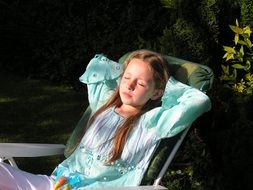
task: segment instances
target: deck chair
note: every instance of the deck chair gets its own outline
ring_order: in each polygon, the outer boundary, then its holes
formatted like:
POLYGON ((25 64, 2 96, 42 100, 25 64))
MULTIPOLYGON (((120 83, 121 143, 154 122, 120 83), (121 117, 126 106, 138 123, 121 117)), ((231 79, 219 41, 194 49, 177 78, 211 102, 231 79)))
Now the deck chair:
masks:
MULTIPOLYGON (((188 126, 185 130, 173 137, 162 140, 155 152, 150 163, 148 168, 145 174, 141 184, 143 186, 151 185, 152 186, 159 186, 163 177, 172 161, 175 155, 186 136, 191 126, 188 126)), ((210 68, 204 65, 188 61, 174 57, 165 55, 164 56, 169 65, 168 66, 172 76, 173 76, 178 80, 184 83, 194 87, 206 93, 212 86, 214 77, 213 72, 210 68)), ((74 148, 81 137, 80 135, 83 134, 84 127, 88 120, 92 110, 88 107, 77 124, 74 130, 70 136, 67 142, 66 146, 62 145, 54 145, 32 144, 28 144, 28 146, 34 146, 35 153, 28 153, 32 151, 27 151, 27 156, 45 156, 63 153, 66 158, 73 152, 74 148), (36 146, 39 147, 39 151, 36 151, 36 146)), ((8 160, 12 166, 17 167, 13 157, 23 157, 16 154, 11 155, 6 152, 1 151, 1 146, 9 145, 5 143, 0 143, 0 161, 8 160)), ((121 57, 118 61, 122 64, 126 58, 131 52, 121 57)), ((14 144, 14 146, 21 146, 24 144, 14 144)), ((13 144, 8 144, 11 146, 13 144)))

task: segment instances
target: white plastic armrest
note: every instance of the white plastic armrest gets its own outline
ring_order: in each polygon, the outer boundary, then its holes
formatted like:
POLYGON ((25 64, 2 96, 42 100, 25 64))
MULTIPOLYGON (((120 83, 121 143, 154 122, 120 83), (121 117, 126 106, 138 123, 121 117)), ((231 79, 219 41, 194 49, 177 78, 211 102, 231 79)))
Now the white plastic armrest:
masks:
POLYGON ((168 189, 162 186, 158 185, 159 186, 143 186, 127 187, 119 187, 111 188, 113 187, 107 188, 94 188, 94 190, 168 190, 168 189))
POLYGON ((17 167, 17 166, 13 158, 14 157, 34 157, 49 156, 54 155, 63 154, 65 146, 66 145, 60 144, 47 144, 27 143, 0 143, 0 162, 3 162, 4 160, 8 160, 11 165, 15 167, 17 167))

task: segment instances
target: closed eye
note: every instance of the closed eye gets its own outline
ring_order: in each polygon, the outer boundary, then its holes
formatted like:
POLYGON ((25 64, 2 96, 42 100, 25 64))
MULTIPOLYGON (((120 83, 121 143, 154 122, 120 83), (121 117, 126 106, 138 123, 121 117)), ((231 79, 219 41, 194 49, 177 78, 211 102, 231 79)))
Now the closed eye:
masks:
POLYGON ((140 83, 137 84, 143 87, 145 87, 147 85, 140 83))

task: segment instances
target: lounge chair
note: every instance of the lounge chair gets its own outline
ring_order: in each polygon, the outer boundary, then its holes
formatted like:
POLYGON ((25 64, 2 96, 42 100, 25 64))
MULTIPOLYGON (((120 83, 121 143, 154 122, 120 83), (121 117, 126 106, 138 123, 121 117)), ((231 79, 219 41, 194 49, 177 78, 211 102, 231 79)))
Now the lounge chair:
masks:
MULTIPOLYGON (((0 143, 0 162, 7 160, 12 166, 17 167, 15 162, 14 157, 24 157, 47 156, 59 154, 64 154, 65 157, 68 157, 72 152, 80 136, 83 132, 85 124, 88 120, 91 113, 90 107, 88 107, 77 124, 75 128, 67 142, 66 146, 61 144, 35 144, 13 143, 0 143)), ((161 180, 175 155, 186 136, 191 126, 189 126, 183 131, 177 135, 173 137, 162 140, 153 156, 151 161, 142 181, 141 186, 136 188, 132 187, 127 189, 146 189, 167 189, 161 186, 160 187, 161 180)), ((188 61, 174 57, 170 56, 164 56, 167 60, 169 64, 169 68, 172 75, 178 80, 184 83, 194 87, 200 90, 205 93, 211 89, 213 82, 214 77, 213 72, 210 68, 204 65, 188 61)), ((119 62, 122 63, 125 59, 129 53, 120 58, 119 62)))

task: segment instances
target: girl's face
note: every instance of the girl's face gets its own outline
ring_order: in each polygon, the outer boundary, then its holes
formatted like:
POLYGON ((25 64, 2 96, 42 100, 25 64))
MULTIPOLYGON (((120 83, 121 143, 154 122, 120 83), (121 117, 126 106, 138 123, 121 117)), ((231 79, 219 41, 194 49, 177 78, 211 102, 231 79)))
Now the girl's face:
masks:
POLYGON ((155 83, 153 79, 153 72, 149 65, 145 62, 139 59, 135 58, 131 60, 127 66, 120 83, 119 91, 121 99, 123 103, 123 107, 125 105, 137 108, 141 108, 149 99, 155 100, 161 96, 160 90, 156 89, 155 88, 155 83))

